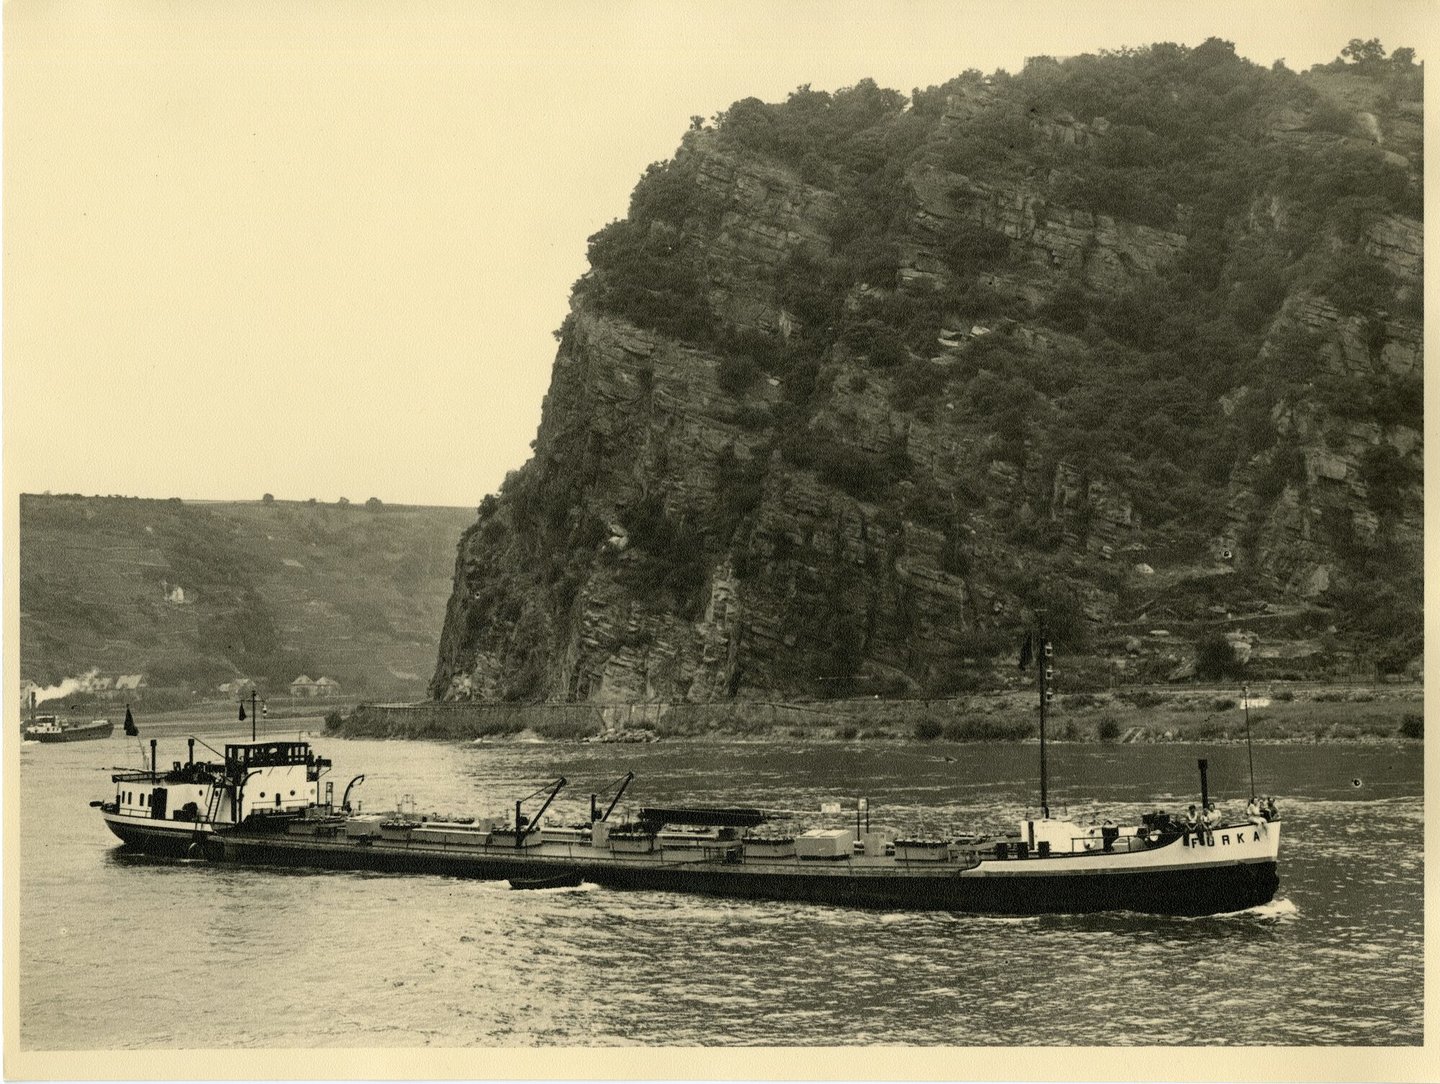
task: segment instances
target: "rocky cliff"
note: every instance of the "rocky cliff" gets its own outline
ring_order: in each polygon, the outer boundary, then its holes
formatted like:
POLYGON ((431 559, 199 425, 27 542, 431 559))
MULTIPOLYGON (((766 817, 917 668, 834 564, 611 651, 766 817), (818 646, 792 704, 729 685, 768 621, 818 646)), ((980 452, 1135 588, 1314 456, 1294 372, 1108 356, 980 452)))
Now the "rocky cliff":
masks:
POLYGON ((591 269, 572 294, 532 460, 513 473, 462 537, 431 693, 439 699, 712 700, 747 696, 942 693, 992 684, 1013 673, 1013 649, 1034 608, 1045 608, 1072 687, 1191 674, 1308 676, 1350 669, 1401 671, 1420 654, 1421 496, 1421 70, 1409 60, 1332 65, 1304 74, 1257 68, 1214 41, 1028 64, 1019 76, 967 74, 907 98, 867 81, 832 95, 802 87, 778 106, 748 99, 686 133, 675 158, 645 171, 626 217, 591 237, 591 269))

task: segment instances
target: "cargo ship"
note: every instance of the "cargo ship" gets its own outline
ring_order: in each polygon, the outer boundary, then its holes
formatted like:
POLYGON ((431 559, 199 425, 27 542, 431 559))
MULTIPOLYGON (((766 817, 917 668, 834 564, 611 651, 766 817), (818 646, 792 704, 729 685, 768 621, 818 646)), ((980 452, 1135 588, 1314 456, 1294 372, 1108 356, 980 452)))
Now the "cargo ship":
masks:
POLYGON ((86 723, 61 722, 54 714, 36 716, 22 727, 22 739, 46 743, 73 742, 109 738, 113 732, 114 723, 107 719, 99 719, 86 723))
MULTIPOLYGON (((1041 795, 1040 815, 1020 817, 1014 831, 999 835, 917 836, 871 829, 869 803, 857 802, 853 825, 777 830, 780 815, 757 807, 651 806, 622 821, 612 818, 633 773, 590 795, 589 814, 577 823, 549 824, 543 819, 568 781, 562 778, 515 802, 502 818, 420 816, 411 808, 368 814, 350 800, 363 775, 351 779, 337 801, 328 761, 304 741, 255 741, 226 744, 217 761, 195 761, 192 737, 187 760, 159 770, 154 740, 148 769, 113 774, 114 798, 91 803, 126 847, 146 853, 232 863, 427 874, 509 880, 513 887, 545 887, 589 881, 601 886, 890 909, 1024 915, 1122 910, 1173 915, 1203 915, 1244 910, 1270 902, 1278 887, 1279 816, 1257 814, 1201 825, 1183 824, 1164 813, 1145 814, 1138 824, 1084 824, 1050 814, 1046 778, 1042 686, 1041 795)), ((1204 760, 1200 765, 1202 808, 1210 807, 1204 760)))

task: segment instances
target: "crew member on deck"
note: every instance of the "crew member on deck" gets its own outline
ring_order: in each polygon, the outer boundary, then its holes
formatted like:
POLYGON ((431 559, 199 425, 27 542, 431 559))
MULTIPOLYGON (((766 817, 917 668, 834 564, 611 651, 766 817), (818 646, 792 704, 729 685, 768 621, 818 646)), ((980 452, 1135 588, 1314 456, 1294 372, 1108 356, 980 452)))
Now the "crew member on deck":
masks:
POLYGON ((1205 830, 1207 843, 1213 844, 1212 830, 1219 825, 1220 818, 1214 802, 1209 802, 1202 813, 1202 823, 1205 830))
POLYGON ((1264 813, 1266 819, 1271 821, 1280 819, 1273 796, 1265 798, 1264 813))
POLYGON ((1112 852, 1119 835, 1119 829, 1115 822, 1110 819, 1106 819, 1103 823, 1101 832, 1103 843, 1103 850, 1107 852, 1112 852))
POLYGON ((1184 819, 1184 826, 1187 837, 1193 834, 1198 835, 1200 827, 1200 819, 1197 813, 1197 808, 1193 803, 1189 807, 1184 819))
POLYGON ((1252 795, 1246 807, 1246 817, 1252 820, 1256 820, 1260 818, 1260 805, 1258 799, 1252 795))

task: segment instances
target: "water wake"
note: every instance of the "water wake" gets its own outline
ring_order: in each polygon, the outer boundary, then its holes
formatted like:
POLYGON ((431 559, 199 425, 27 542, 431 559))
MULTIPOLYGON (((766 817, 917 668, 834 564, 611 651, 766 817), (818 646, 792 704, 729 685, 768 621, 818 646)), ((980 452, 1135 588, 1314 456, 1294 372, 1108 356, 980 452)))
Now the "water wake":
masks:
POLYGON ((1208 917, 1221 919, 1228 918, 1253 918, 1270 921, 1292 920, 1300 915, 1299 907, 1292 901, 1286 898, 1278 898, 1265 904, 1237 911, 1222 913, 1208 917))

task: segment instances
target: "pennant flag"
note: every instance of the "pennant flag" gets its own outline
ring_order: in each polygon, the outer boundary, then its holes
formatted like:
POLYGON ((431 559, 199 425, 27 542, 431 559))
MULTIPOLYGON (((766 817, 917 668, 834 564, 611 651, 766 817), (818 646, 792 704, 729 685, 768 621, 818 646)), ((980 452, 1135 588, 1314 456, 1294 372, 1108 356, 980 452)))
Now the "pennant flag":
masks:
POLYGON ((1030 664, 1033 658, 1033 643, 1031 633, 1027 631, 1026 635, 1021 647, 1018 665, 1020 670, 1026 669, 1030 664))
POLYGON ((265 702, 261 702, 261 712, 263 717, 268 717, 268 704, 265 702))
POLYGON ((132 715, 129 705, 127 705, 126 713, 124 721, 124 733, 129 736, 138 736, 139 732, 132 715))
POLYGON ((243 702, 239 706, 239 714, 238 719, 242 722, 246 720, 247 716, 243 702))

